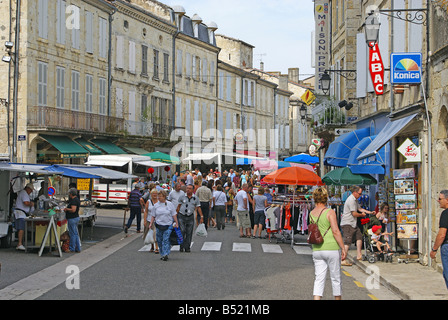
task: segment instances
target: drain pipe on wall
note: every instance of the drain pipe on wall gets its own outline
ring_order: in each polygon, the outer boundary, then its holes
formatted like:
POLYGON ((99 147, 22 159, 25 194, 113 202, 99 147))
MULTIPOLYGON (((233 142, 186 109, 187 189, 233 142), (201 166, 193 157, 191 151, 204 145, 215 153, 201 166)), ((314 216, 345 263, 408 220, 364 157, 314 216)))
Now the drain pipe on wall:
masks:
MULTIPOLYGON (((432 187, 432 130, 431 121, 428 108, 426 94, 429 89, 430 82, 429 84, 430 76, 429 78, 430 64, 430 32, 429 28, 430 24, 428 20, 429 20, 430 14, 431 9, 430 0, 426 1, 427 10, 426 33, 426 83, 421 85, 424 101, 427 120, 428 130, 428 169, 429 199, 428 208, 429 212, 428 227, 428 250, 427 254, 429 255, 432 249, 432 187)), ((431 267, 432 265, 432 259, 428 257, 428 266, 431 267)))

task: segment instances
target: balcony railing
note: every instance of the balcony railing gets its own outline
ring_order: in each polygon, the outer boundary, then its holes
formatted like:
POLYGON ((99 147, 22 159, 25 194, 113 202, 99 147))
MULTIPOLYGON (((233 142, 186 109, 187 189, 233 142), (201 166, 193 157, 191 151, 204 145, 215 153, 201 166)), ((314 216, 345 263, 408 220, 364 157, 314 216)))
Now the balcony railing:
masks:
POLYGON ((164 124, 152 123, 151 122, 125 121, 125 129, 129 135, 142 136, 163 139, 170 139, 170 134, 176 129, 180 128, 164 124))
POLYGON ((347 124, 347 119, 345 111, 341 109, 335 101, 325 101, 313 108, 312 115, 312 126, 316 129, 321 127, 332 126, 343 125, 347 124))
POLYGON ((36 129, 57 130, 61 130, 77 132, 105 133, 110 134, 123 134, 125 128, 124 125, 124 119, 102 115, 68 110, 45 106, 33 106, 28 108, 28 127, 36 129))

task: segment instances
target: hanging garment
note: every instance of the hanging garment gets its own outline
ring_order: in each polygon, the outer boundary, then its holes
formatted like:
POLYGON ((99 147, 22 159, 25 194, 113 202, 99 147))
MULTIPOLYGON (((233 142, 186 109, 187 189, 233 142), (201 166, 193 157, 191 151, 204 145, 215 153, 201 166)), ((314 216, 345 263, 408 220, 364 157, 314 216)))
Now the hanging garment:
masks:
POLYGON ((285 220, 284 224, 283 229, 287 230, 291 230, 290 222, 291 216, 291 210, 289 202, 285 207, 284 222, 285 220))
POLYGON ((278 230, 277 223, 277 216, 279 216, 280 210, 280 208, 278 207, 269 207, 265 210, 266 220, 266 228, 268 231, 266 232, 274 232, 278 230))

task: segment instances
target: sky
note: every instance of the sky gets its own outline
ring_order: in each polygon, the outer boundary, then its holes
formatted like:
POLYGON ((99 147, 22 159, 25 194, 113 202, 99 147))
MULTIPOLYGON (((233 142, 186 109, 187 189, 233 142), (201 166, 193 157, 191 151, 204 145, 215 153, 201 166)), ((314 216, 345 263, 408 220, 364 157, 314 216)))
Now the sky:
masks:
POLYGON ((314 74, 314 70, 311 66, 311 33, 314 29, 314 12, 312 0, 158 0, 170 6, 181 5, 185 10, 187 15, 191 17, 196 13, 201 17, 204 23, 211 21, 215 22, 218 26, 217 34, 221 34, 244 41, 254 46, 254 67, 259 69, 260 61, 264 62, 264 71, 280 71, 284 74, 288 73, 288 68, 299 68, 300 79, 306 78, 314 74))

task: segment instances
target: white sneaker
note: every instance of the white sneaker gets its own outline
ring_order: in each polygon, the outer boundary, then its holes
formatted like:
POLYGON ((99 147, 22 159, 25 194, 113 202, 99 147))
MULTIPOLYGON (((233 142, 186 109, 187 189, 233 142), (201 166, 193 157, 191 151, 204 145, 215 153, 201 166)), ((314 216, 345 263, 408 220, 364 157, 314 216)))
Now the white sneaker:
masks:
POLYGON ((16 250, 26 251, 24 250, 26 250, 24 246, 22 245, 18 246, 17 245, 16 250))

